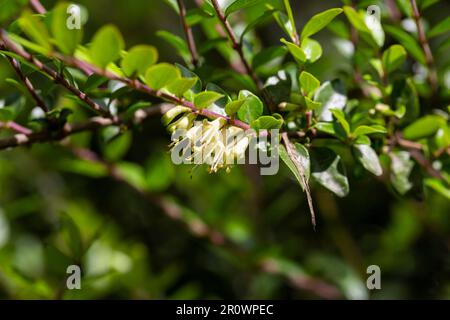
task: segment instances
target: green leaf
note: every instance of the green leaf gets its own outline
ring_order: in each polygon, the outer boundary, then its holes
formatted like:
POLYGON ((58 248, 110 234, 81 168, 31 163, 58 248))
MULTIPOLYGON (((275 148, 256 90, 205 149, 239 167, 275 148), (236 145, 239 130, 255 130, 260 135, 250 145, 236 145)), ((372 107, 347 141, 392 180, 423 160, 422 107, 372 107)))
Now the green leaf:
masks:
POLYGON ((366 126, 362 125, 364 126, 360 126, 354 131, 353 136, 354 137, 356 138, 363 135, 367 135, 377 133, 385 133, 387 132, 385 128, 381 126, 377 125, 371 126, 366 126))
POLYGON ((344 6, 343 10, 349 21, 358 31, 363 31, 361 32, 369 33, 370 31, 364 21, 360 14, 353 8, 349 6, 344 6))
POLYGON ((73 55, 73 54, 80 43, 81 43, 83 35, 83 30, 74 28, 72 30, 67 27, 67 16, 68 18, 67 9, 71 4, 65 2, 57 5, 55 9, 52 12, 51 19, 51 31, 57 45, 61 52, 67 55, 73 55))
POLYGON ((311 97, 320 86, 320 81, 315 77, 311 74, 305 71, 303 71, 300 75, 299 81, 300 81, 301 88, 303 92, 303 94, 309 97, 311 97))
POLYGON ((343 111, 338 109, 331 109, 331 111, 333 115, 338 121, 342 126, 346 133, 348 137, 349 136, 351 132, 350 127, 350 125, 346 119, 345 115, 343 111))
POLYGON ((291 54, 295 59, 297 62, 302 63, 306 62, 307 58, 305 53, 302 48, 295 44, 284 39, 279 40, 286 45, 288 49, 291 54))
POLYGON ((372 32, 368 27, 362 15, 359 13, 353 8, 349 6, 344 6, 344 12, 347 17, 349 21, 353 26, 369 44, 374 44, 372 45, 378 46, 378 43, 376 43, 372 32))
POLYGON ((391 174, 390 176, 391 182, 396 190, 402 195, 409 191, 412 187, 409 177, 414 166, 414 162, 410 158, 409 152, 403 151, 395 151, 390 154, 391 162, 391 174))
POLYGON ((290 4, 290 0, 284 0, 284 4, 290 24, 292 27, 292 31, 291 37, 294 42, 299 41, 297 31, 295 20, 292 9, 290 4))
POLYGON ((365 20, 364 20, 366 25, 370 31, 373 38, 379 47, 383 47, 385 40, 385 35, 381 22, 379 18, 376 14, 366 14, 365 16, 365 20))
POLYGON ((428 37, 430 38, 435 37, 442 34, 450 31, 450 17, 447 17, 447 18, 440 22, 431 29, 428 33, 428 37))
POLYGON ((119 59, 121 52, 124 48, 124 41, 122 35, 116 27, 112 25, 108 25, 103 27, 94 35, 90 48, 90 54, 93 61, 98 67, 105 68, 111 63, 119 59))
POLYGON ((325 148, 316 148, 311 152, 312 166, 312 178, 320 184, 340 197, 345 197, 349 192, 349 184, 340 156, 329 149, 325 148))
POLYGON ((121 176, 126 182, 135 188, 140 191, 146 191, 148 187, 147 186, 147 182, 145 172, 141 166, 134 163, 126 162, 121 162, 116 165, 116 170, 117 174, 121 176))
POLYGON ((28 11, 24 11, 24 12, 18 21, 18 24, 24 33, 33 41, 40 46, 44 48, 48 51, 51 51, 50 36, 46 27, 46 26, 39 15, 34 15, 28 11))
POLYGON ((431 178, 428 178, 424 180, 424 184, 428 187, 434 190, 449 200, 450 200, 450 189, 446 186, 444 182, 440 180, 431 178))
POLYGON ((246 123, 250 123, 259 118, 263 113, 263 104, 261 100, 255 95, 249 91, 245 90, 241 90, 239 94, 239 100, 246 99, 245 103, 241 107, 238 112, 238 118, 246 123))
POLYGON ((303 51, 305 55, 306 59, 309 63, 313 63, 320 59, 322 55, 323 51, 321 46, 319 42, 315 40, 308 38, 302 40, 301 48, 303 51))
POLYGON ((134 75, 141 76, 145 75, 147 69, 156 63, 158 59, 158 52, 156 48, 152 46, 143 45, 139 45, 130 49, 121 62, 121 66, 126 76, 132 76, 134 75))
POLYGON ((301 39, 306 38, 317 33, 327 26, 336 16, 337 16, 344 11, 339 8, 333 8, 320 13, 313 16, 306 24, 303 29, 301 35, 301 39))
POLYGON ((0 121, 5 122, 11 121, 14 120, 15 116, 15 115, 14 111, 10 108, 7 108, 3 107, 5 108, 0 108, 0 121))
POLYGON ((404 129, 403 133, 403 137, 408 140, 418 140, 429 137, 435 134, 441 127, 441 126, 445 126, 445 121, 442 117, 435 115, 430 115, 419 119, 408 126, 404 129))
POLYGON ((310 156, 308 150, 303 145, 296 143, 295 146, 295 161, 291 158, 286 149, 284 145, 279 145, 279 151, 280 157, 293 174, 304 191, 305 191, 310 177, 311 171, 310 156))
POLYGON ((188 47, 186 43, 182 38, 167 31, 162 30, 162 31, 155 32, 157 36, 163 39, 171 45, 176 49, 178 54, 186 61, 190 61, 190 55, 188 47))
POLYGON ((275 129, 279 129, 283 126, 284 120, 279 114, 278 117, 272 116, 262 116, 255 120, 251 123, 251 127, 256 130, 262 130, 266 129, 267 130, 275 129))
POLYGON ((175 170, 173 166, 169 155, 165 152, 160 152, 153 154, 147 162, 146 167, 146 176, 147 186, 150 191, 155 192, 163 192, 171 185, 174 180, 176 176, 175 170))
POLYGON ((318 123, 314 125, 314 128, 321 132, 335 136, 336 134, 336 132, 334 124, 330 122, 318 122, 318 123))
POLYGON ((314 101, 322 103, 321 107, 318 111, 319 119, 323 121, 332 121, 332 116, 331 109, 343 109, 347 103, 347 97, 344 91, 343 86, 340 81, 332 81, 334 82, 327 81, 321 85, 321 87, 317 90, 315 94, 314 101))
POLYGON ((426 65, 426 60, 425 55, 423 51, 419 45, 414 37, 401 29, 391 26, 386 25, 385 28, 386 32, 390 34, 391 36, 402 44, 411 55, 413 57, 419 62, 424 65, 426 65))
POLYGON ((237 100, 228 102, 225 108, 226 114, 230 116, 231 116, 235 115, 246 101, 246 99, 241 99, 237 100))
POLYGON ((103 148, 103 152, 105 159, 112 162, 117 161, 121 159, 125 156, 129 149, 131 145, 132 141, 132 135, 129 131, 115 138, 108 142, 103 148))
POLYGON ((199 109, 203 109, 207 108, 213 104, 218 100, 224 96, 225 95, 212 91, 207 91, 196 94, 194 98, 194 102, 195 106, 199 109))
POLYGON ((244 38, 247 33, 255 28, 259 25, 262 24, 268 20, 272 18, 274 10, 269 10, 267 11, 266 11, 261 15, 249 23, 241 34, 240 37, 240 42, 243 43, 244 43, 244 38))
POLYGON ((394 71, 402 65, 406 59, 407 55, 406 51, 403 46, 399 45, 393 45, 387 49, 384 53, 382 59, 383 68, 386 72, 390 73, 390 72, 394 71))
POLYGON ((172 65, 165 63, 160 63, 149 68, 146 73, 145 77, 145 81, 147 85, 151 88, 155 90, 159 90, 170 84, 174 80, 181 78, 181 73, 179 69, 172 65))
POLYGON ((14 15, 18 14, 23 7, 27 4, 28 0, 3 0, 1 1, 0 2, 0 23, 3 23, 2 24, 8 20, 13 18, 15 16, 14 15))
POLYGON ((296 31, 295 26, 293 26, 287 15, 282 12, 276 11, 273 14, 273 15, 276 21, 286 34, 290 36, 291 40, 295 38, 296 31))
POLYGON ((198 79, 196 78, 178 78, 180 79, 176 79, 173 81, 166 87, 167 91, 174 95, 178 97, 181 97, 188 91, 197 83, 198 79))
POLYGON ((246 9, 264 2, 264 0, 236 0, 227 7, 225 11, 225 16, 228 16, 233 13, 240 10, 246 9))
POLYGON ((357 159, 364 167, 367 170, 377 176, 381 176, 383 172, 380 162, 376 153, 371 147, 370 145, 364 144, 357 144, 353 146, 354 153, 357 159))
POLYGON ((304 97, 305 99, 306 106, 308 110, 314 110, 314 111, 319 109, 320 108, 322 104, 319 102, 314 101, 308 97, 304 97))
POLYGON ((286 47, 280 46, 273 46, 275 47, 270 47, 262 50, 255 55, 252 62, 254 69, 270 69, 272 66, 276 70, 278 70, 278 67, 282 62, 287 53, 286 47))

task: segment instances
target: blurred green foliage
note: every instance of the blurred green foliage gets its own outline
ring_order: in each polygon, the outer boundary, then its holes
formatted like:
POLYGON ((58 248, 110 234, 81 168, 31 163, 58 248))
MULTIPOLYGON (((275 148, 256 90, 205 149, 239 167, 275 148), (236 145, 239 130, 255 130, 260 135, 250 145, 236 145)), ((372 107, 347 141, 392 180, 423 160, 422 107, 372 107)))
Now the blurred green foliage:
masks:
MULTIPOLYGON (((173 166, 169 152, 169 135, 157 116, 125 134, 117 126, 71 136, 70 143, 39 144, 0 152, 0 298, 9 299, 195 299, 202 298, 255 299, 330 298, 367 299, 450 298, 450 206, 448 185, 430 176, 422 181, 422 170, 399 152, 381 156, 380 160, 364 147, 367 143, 355 143, 352 150, 358 163, 348 150, 331 159, 347 163, 348 178, 335 193, 348 196, 341 199, 320 186, 320 176, 311 185, 318 223, 315 232, 311 226, 307 201, 288 167, 282 166, 279 175, 262 177, 256 165, 237 166, 229 173, 209 174, 205 167, 173 166), (66 290, 67 267, 73 263, 82 267, 82 290, 66 290), (368 265, 379 265, 382 272, 382 290, 369 291, 366 287, 368 265), (365 169, 375 174, 396 160, 400 164, 391 173, 392 185, 365 173, 365 169)), ((294 61, 319 59, 300 76, 303 103, 325 106, 339 94, 339 83, 326 81, 339 78, 350 87, 349 97, 356 89, 351 84, 355 66, 363 66, 362 72, 376 74, 383 70, 393 72, 404 65, 406 52, 420 62, 424 58, 413 37, 399 26, 411 24, 408 1, 356 1, 360 10, 377 3, 383 10, 383 19, 387 19, 388 3, 396 2, 403 18, 397 25, 385 28, 386 33, 404 46, 389 46, 372 66, 367 62, 382 35, 371 36, 350 7, 331 26, 314 36, 324 48, 319 50, 315 44, 304 44, 313 54, 308 58, 297 52, 299 47, 286 40, 287 47, 281 47, 280 38, 288 36, 270 20, 248 31, 248 44, 256 52, 252 64, 260 76, 274 75, 289 50, 294 61), (349 59, 346 17, 369 44, 349 59), (313 96, 322 81, 321 94, 313 96), (268 56, 278 58, 268 64, 268 56)), ((79 0, 89 14, 83 41, 93 38, 106 45, 93 35, 106 24, 114 24, 126 40, 127 49, 144 42, 158 48, 160 62, 177 62, 190 67, 190 54, 183 45, 176 50, 166 42, 179 44, 177 36, 183 41, 183 31, 177 14, 166 1, 95 1, 79 0)), ((400 99, 408 113, 402 120, 405 137, 415 141, 427 139, 426 146, 434 150, 446 145, 450 130, 438 135, 438 130, 449 126, 443 115, 432 115, 413 122, 425 109, 438 108, 448 116, 449 78, 450 69, 448 33, 440 22, 448 16, 450 7, 444 0, 428 8, 427 1, 418 1, 430 27, 439 25, 429 33, 433 48, 437 47, 436 62, 442 89, 434 100, 420 70, 413 76, 415 85, 403 80, 400 99)), ((220 83, 229 91, 254 90, 254 84, 243 78, 229 77, 226 60, 234 60, 234 53, 224 41, 217 41, 198 48, 209 64, 197 71, 201 78, 220 83)), ((17 103, 17 120, 25 121, 34 105, 25 89, 6 79, 16 77, 5 58, 0 60, 0 98, 0 104, 17 103)), ((70 110, 70 120, 85 120, 87 112, 76 99, 55 88, 52 81, 24 66, 24 70, 50 101, 70 110)), ((322 129, 343 142, 383 131, 378 127, 360 126, 362 120, 334 109, 328 115, 340 124, 339 130, 324 125, 322 129)), ((105 80, 93 77, 84 83, 83 89, 96 95, 96 100, 108 105, 116 98, 127 104, 148 98, 109 83, 105 94, 105 80)), ((343 4, 338 1, 291 1, 293 14, 287 16, 288 21, 303 28, 312 15, 343 4)), ((231 18, 253 21, 270 5, 272 9, 285 8, 283 2, 274 0, 257 7, 227 11, 231 18)), ((193 13, 190 19, 206 23, 194 33, 203 42, 214 31, 213 22, 193 13)), ((112 40, 107 53, 115 57, 99 56, 96 62, 102 67, 121 55, 124 44, 114 47, 119 41, 112 40)), ((4 1, 0 4, 9 6, 7 17, 26 6, 26 1, 4 1)), ((386 110, 377 105, 387 116, 400 115, 402 107, 386 110)), ((305 27, 302 36, 310 36, 322 28, 305 27)), ((108 39, 117 37, 115 28, 103 29, 108 39)), ((449 158, 444 155, 443 172, 448 180, 449 158)), ((374 100, 361 102, 363 109, 372 109, 374 100)), ((138 64, 126 66, 133 72, 143 73, 138 64)), ((58 1, 42 1, 45 7, 53 8, 58 1)), ((316 153, 316 158, 328 162, 327 154, 316 153)), ((77 82, 82 76, 71 70, 70 76, 77 82)), ((0 22, 4 22, 3 9, 1 5, 0 22)), ((60 48, 67 54, 74 48, 60 48)), ((40 39, 45 48, 49 39, 40 39)), ((323 141, 328 148, 334 142, 323 141)))

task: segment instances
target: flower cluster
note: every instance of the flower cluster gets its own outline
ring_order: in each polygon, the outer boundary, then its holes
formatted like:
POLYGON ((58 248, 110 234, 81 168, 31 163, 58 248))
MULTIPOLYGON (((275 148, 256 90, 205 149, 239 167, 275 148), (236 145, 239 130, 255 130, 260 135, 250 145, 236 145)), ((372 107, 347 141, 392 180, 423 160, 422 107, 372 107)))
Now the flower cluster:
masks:
POLYGON ((229 172, 233 164, 240 163, 245 160, 246 151, 249 146, 251 138, 249 134, 242 129, 228 124, 226 119, 220 118, 210 121, 206 120, 200 121, 196 121, 197 115, 191 112, 188 108, 177 106, 166 113, 163 118, 163 124, 168 125, 168 129, 172 134, 172 154, 181 155, 182 163, 193 163, 197 165, 205 164, 209 166, 209 170, 212 174, 223 168, 229 172))

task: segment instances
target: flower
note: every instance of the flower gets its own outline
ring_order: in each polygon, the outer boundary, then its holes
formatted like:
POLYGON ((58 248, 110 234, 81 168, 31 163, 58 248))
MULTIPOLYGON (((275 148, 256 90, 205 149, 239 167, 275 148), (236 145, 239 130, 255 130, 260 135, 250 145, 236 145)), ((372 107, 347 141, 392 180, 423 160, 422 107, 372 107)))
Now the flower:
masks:
POLYGON ((245 157, 246 151, 250 142, 250 138, 243 129, 231 126, 227 123, 226 119, 220 118, 211 121, 205 120, 201 122, 191 123, 192 118, 188 117, 190 115, 185 115, 177 121, 170 125, 170 130, 177 129, 182 129, 186 130, 171 144, 172 151, 179 150, 180 146, 187 148, 183 154, 184 159, 197 165, 204 164, 208 165, 210 173, 216 172, 223 168, 229 172, 231 166, 235 164, 236 160, 240 160, 245 157))

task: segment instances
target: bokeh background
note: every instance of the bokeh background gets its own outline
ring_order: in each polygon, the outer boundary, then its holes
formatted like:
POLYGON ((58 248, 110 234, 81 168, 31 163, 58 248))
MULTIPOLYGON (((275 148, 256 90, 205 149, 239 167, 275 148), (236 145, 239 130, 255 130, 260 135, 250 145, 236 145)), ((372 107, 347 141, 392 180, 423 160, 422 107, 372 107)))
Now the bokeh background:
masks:
MULTIPOLYGON (((39 145, 0 152, 0 298, 5 299, 89 299, 93 298, 148 299, 191 299, 204 298, 249 299, 287 299, 322 298, 373 299, 450 298, 450 202, 442 196, 431 191, 414 190, 401 198, 385 183, 355 170, 350 174, 351 194, 342 200, 317 185, 312 186, 318 221, 316 231, 312 228, 305 196, 286 168, 282 166, 278 176, 261 177, 257 166, 238 166, 229 173, 208 174, 205 167, 173 166, 168 153, 169 136, 157 117, 145 122, 143 128, 126 134, 107 149, 102 145, 102 137, 111 133, 82 134, 74 138, 76 144, 88 146, 97 154, 120 160, 126 179, 121 179, 101 166, 78 159, 70 148, 56 144, 39 145), (66 267, 78 263, 83 271, 82 290, 66 291, 66 267), (366 287, 366 270, 369 265, 379 265, 382 272, 382 289, 370 291, 366 287), (144 183, 149 191, 143 193, 140 186, 144 183)), ((163 1, 155 0, 78 0, 88 9, 89 15, 85 39, 89 39, 98 28, 107 23, 113 23, 122 31, 128 47, 142 43, 153 44, 160 50, 160 61, 182 62, 171 47, 155 34, 159 30, 168 30, 182 36, 178 15, 163 1)), ((324 80, 343 75, 349 67, 333 45, 334 34, 327 30, 318 35, 324 47, 324 56, 317 65, 316 73, 324 80)), ((314 13, 342 4, 338 1, 294 1, 295 14, 301 27, 314 13)), ((17 91, 3 79, 14 76, 5 59, 0 59, 0 99, 17 91)), ((277 44, 282 33, 273 23, 257 30, 264 45, 277 44)), ((426 18, 433 23, 448 16, 450 5, 444 1, 426 11, 426 18)), ((43 0, 43 4, 50 9, 56 2, 43 0)), ((222 63, 213 53, 210 58, 222 63)), ((442 66, 448 68, 448 59, 442 66)))

